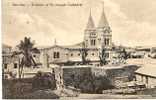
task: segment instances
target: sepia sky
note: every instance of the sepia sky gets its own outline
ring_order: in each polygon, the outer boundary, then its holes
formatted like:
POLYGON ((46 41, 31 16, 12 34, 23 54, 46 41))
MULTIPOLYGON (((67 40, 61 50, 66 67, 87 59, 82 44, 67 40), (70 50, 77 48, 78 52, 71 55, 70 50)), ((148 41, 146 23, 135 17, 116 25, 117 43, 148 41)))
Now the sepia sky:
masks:
POLYGON ((88 20, 90 9, 91 9, 92 14, 96 27, 98 23, 102 10, 102 1, 104 1, 105 13, 106 15, 112 30, 113 42, 118 45, 122 44, 126 46, 137 46, 141 45, 146 46, 156 46, 156 5, 156 0, 2 0, 2 31, 3 43, 13 46, 17 45, 21 39, 25 36, 31 37, 35 41, 36 45, 40 46, 47 45, 54 45, 54 39, 56 38, 58 44, 63 45, 69 45, 83 41, 84 31, 88 20), (30 6, 31 2, 36 3, 51 3, 55 4, 56 3, 60 4, 65 3, 81 3, 83 6, 47 6, 49 7, 43 6, 30 6), (11 4, 21 4, 21 3, 29 6, 14 6, 11 4))

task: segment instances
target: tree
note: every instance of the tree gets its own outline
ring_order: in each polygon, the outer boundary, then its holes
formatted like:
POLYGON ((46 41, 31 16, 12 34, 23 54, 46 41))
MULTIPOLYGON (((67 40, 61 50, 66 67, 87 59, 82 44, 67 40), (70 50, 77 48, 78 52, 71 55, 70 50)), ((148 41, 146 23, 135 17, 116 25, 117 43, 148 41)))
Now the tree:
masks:
POLYGON ((93 84, 94 88, 94 92, 97 93, 102 93, 103 90, 108 89, 112 89, 113 87, 113 86, 110 80, 107 76, 96 76, 94 79, 93 84))
POLYGON ((122 51, 122 56, 124 60, 127 60, 128 56, 128 54, 124 48, 122 51))
POLYGON ((34 47, 34 43, 31 42, 31 38, 29 38, 25 37, 24 40, 21 40, 19 45, 17 45, 18 49, 18 51, 14 51, 12 55, 12 57, 17 56, 19 57, 19 68, 18 66, 19 74, 19 78, 21 78, 23 72, 23 68, 26 67, 36 66, 36 63, 34 59, 33 58, 32 53, 40 53, 38 49, 34 47))
POLYGON ((120 50, 118 58, 121 64, 122 63, 126 63, 124 62, 128 59, 129 55, 124 48, 121 50, 120 50))
POLYGON ((88 54, 88 50, 90 49, 87 49, 84 42, 82 44, 82 49, 80 51, 82 59, 82 64, 85 65, 83 64, 88 64, 89 62, 86 58, 88 54))
POLYGON ((101 67, 102 65, 106 65, 107 64, 106 57, 106 53, 105 49, 102 49, 102 51, 100 55, 99 54, 100 62, 101 67))

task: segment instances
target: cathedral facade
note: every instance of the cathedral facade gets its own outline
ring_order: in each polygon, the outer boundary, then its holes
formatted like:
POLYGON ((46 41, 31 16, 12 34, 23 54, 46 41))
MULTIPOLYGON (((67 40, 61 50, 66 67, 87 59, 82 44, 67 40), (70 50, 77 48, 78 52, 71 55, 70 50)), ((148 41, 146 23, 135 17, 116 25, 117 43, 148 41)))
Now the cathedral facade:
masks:
POLYGON ((91 11, 88 20, 88 22, 84 31, 84 41, 80 43, 68 46, 60 46, 56 44, 55 45, 51 47, 45 48, 40 49, 41 52, 40 57, 40 63, 44 64, 42 65, 44 66, 48 66, 51 64, 66 64, 67 62, 79 64, 82 62, 82 49, 87 49, 87 53, 86 58, 92 64, 99 64, 100 62, 100 57, 104 48, 105 52, 105 55, 108 62, 111 60, 112 44, 112 32, 108 22, 103 8, 99 22, 99 23, 97 27, 95 26, 91 13, 91 11))

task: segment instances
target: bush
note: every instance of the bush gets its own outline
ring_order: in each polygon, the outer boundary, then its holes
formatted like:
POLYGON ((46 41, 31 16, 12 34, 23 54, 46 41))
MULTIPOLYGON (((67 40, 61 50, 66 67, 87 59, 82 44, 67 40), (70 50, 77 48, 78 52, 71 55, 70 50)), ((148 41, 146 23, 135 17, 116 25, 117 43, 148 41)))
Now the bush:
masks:
POLYGON ((55 77, 54 74, 50 73, 48 73, 38 72, 34 78, 33 77, 32 86, 34 90, 50 89, 55 89, 56 87, 55 81, 55 77))

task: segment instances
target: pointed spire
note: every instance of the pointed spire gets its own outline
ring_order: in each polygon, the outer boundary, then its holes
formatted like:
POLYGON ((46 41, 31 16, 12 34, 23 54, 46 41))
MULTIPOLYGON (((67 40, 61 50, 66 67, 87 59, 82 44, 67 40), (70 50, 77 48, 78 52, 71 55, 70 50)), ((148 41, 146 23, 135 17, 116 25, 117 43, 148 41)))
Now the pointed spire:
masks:
POLYGON ((54 44, 55 45, 57 45, 57 41, 55 37, 54 44))
POLYGON ((104 1, 103 3, 103 8, 100 20, 98 26, 100 28, 106 27, 109 26, 106 16, 104 10, 104 1))
POLYGON ((91 10, 90 8, 90 13, 87 25, 86 29, 91 29, 95 28, 94 22, 91 14, 91 10))

